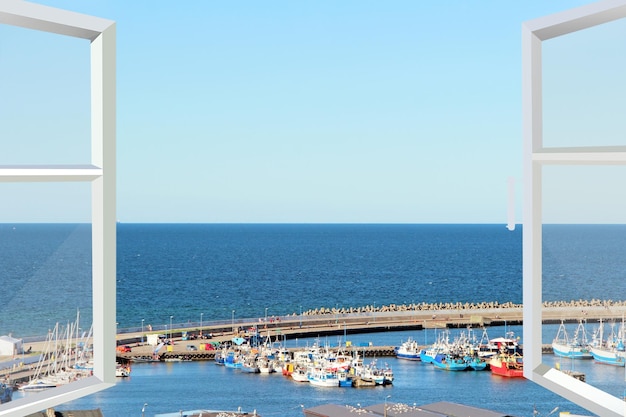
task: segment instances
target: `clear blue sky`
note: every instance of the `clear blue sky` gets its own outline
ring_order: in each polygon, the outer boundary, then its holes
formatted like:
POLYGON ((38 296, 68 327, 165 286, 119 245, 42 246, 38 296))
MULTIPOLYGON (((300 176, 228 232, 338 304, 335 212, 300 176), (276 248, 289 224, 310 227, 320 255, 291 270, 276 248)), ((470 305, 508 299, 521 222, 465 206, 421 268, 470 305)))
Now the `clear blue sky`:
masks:
MULTIPOLYGON (((521 24, 525 21, 588 3, 582 0, 482 1, 353 0, 215 1, 42 0, 38 3, 111 19, 117 22, 118 216, 122 222, 290 222, 507 223, 507 177, 517 180, 517 223, 521 222, 522 151, 521 78, 521 24)), ((89 163, 89 47, 85 41, 0 26, 0 163, 89 163)), ((0 221, 84 221, 89 218, 87 185, 0 184, 4 194, 0 221)), ((556 91, 545 107, 558 120, 572 120, 572 111, 559 113, 572 98, 562 91, 556 91)), ((560 81, 568 60, 555 52, 545 79, 560 81)), ((558 137, 547 133, 560 130, 546 123, 546 139, 558 137)), ((598 92, 601 103, 610 91, 598 92)), ((568 81, 579 87, 579 77, 568 81)))

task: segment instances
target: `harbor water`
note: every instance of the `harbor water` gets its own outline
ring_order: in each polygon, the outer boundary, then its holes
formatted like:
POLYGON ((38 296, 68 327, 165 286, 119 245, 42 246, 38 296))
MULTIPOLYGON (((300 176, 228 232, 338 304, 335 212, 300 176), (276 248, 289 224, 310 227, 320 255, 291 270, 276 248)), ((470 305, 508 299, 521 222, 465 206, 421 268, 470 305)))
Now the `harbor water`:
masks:
MULTIPOLYGON (((118 224, 117 319, 119 328, 164 327, 203 321, 235 322, 239 319, 294 314, 320 308, 342 308, 396 304, 462 302, 522 302, 521 229, 509 231, 502 225, 277 225, 118 224)), ((528 381, 497 378, 488 373, 455 373, 439 371, 423 364, 379 358, 391 364, 397 377, 393 386, 368 389, 324 389, 297 384, 278 375, 246 375, 205 362, 194 362, 135 365, 130 378, 119 380, 113 388, 63 406, 67 408, 101 408, 106 417, 141 415, 142 404, 149 403, 146 415, 193 409, 257 409, 261 415, 302 416, 302 408, 327 403, 368 405, 385 401, 422 404, 445 400, 489 408, 519 416, 533 416, 533 406, 543 416, 557 406, 572 413, 584 411, 528 381)), ((91 310, 90 231, 87 225, 56 225, 0 224, 0 256, 3 267, 5 291, 0 293, 0 333, 21 337, 45 334, 57 322, 71 322, 80 310, 82 327, 89 327, 91 310)), ((544 300, 621 299, 625 267, 626 226, 554 226, 544 230, 544 300)), ((603 367, 587 362, 578 364, 588 376, 587 380, 621 398, 625 388, 623 368, 603 367)), ((348 340, 395 346, 410 336, 425 342, 432 342, 434 335, 427 332, 351 335, 348 340)), ((550 342, 557 328, 544 330, 544 339, 550 342)), ((489 335, 503 335, 504 328, 492 328, 489 335)), ((309 339, 288 343, 313 343, 309 339)))

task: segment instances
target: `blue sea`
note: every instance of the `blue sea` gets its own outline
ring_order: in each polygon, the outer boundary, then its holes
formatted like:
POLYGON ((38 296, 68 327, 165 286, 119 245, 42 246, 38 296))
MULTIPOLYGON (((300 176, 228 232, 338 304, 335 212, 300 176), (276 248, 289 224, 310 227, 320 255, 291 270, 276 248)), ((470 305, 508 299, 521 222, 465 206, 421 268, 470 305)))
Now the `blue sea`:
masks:
MULTIPOLYGON (((118 229, 117 278, 117 320, 120 330, 150 325, 155 329, 181 324, 286 315, 321 308, 342 308, 395 304, 496 301, 522 303, 522 228, 509 231, 504 225, 292 224, 118 224, 118 229)), ((563 410, 585 414, 581 409, 524 380, 504 380, 485 373, 446 373, 421 364, 386 358, 398 376, 392 387, 369 389, 327 390, 296 384, 277 375, 262 376, 237 374, 209 363, 187 363, 136 365, 130 378, 118 381, 115 387, 70 404, 66 408, 101 408, 107 417, 140 415, 142 404, 149 403, 146 415, 192 409, 255 409, 264 416, 302 416, 302 409, 325 403, 369 405, 382 402, 390 394, 389 401, 422 404, 444 400, 490 408, 522 417, 533 415, 533 403, 541 416, 558 406, 563 410)), ((91 321, 90 227, 82 224, 1 224, 0 229, 0 254, 4 287, 0 295, 0 333, 21 337, 44 334, 57 323, 74 322, 79 311, 81 323, 87 329, 91 321)), ((624 299, 623 284, 626 271, 626 225, 549 225, 544 227, 543 300, 624 299)), ((626 388, 622 369, 584 363, 566 366, 587 366, 594 385, 610 387, 612 395, 621 396, 626 388)), ((410 337, 426 343, 435 336, 426 331, 349 336, 351 341, 393 346, 410 337)), ((503 335, 505 328, 489 328, 490 336, 503 335)), ((557 329, 543 329, 548 343, 557 329)), ((310 339, 289 343, 313 343, 310 339)), ((521 328, 512 328, 522 337, 521 328)))

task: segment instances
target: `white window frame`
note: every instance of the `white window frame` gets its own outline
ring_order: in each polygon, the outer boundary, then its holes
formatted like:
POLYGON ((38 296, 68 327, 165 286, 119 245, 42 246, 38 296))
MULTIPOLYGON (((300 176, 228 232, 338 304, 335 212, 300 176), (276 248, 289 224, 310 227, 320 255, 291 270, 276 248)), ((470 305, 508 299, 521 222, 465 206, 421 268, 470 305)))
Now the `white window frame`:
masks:
POLYGON ((606 0, 526 22, 522 25, 523 81, 524 195, 523 224, 523 253, 524 377, 548 389, 598 415, 609 417, 626 416, 626 402, 601 390, 542 363, 542 166, 547 165, 626 165, 626 146, 601 146, 557 148, 553 147, 545 148, 543 143, 542 96, 542 42, 554 38, 626 17, 626 0, 606 0))
POLYGON ((0 5, 0 24, 25 28, 85 39, 90 42, 91 67, 91 165, 38 165, 34 166, 0 165, 0 182, 91 182, 93 344, 94 358, 93 375, 72 383, 0 405, 0 416, 24 416, 91 394, 114 385, 115 381, 116 281, 116 55, 116 37, 115 22, 108 20, 18 0, 1 0, 0 5))

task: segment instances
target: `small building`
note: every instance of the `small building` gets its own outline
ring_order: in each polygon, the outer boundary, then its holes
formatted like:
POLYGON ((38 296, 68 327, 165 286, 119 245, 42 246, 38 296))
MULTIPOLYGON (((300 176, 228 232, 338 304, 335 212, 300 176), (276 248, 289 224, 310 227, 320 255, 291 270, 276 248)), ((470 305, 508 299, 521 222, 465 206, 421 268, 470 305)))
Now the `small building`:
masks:
POLYGON ((467 406, 449 402, 440 402, 421 406, 410 405, 399 403, 390 403, 378 404, 366 407, 341 406, 333 404, 328 404, 319 406, 304 410, 305 417, 354 417, 356 412, 360 417, 453 417, 457 416, 470 417, 514 417, 509 415, 496 412, 490 410, 467 406))
POLYGON ((166 336, 162 334, 149 334, 146 336, 147 342, 147 344, 152 346, 156 346, 163 342, 166 338, 166 336))
POLYGON ((5 335, 0 337, 0 356, 12 356, 23 353, 22 339, 17 339, 10 336, 5 335))

